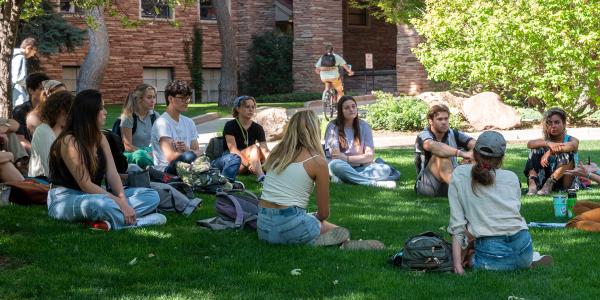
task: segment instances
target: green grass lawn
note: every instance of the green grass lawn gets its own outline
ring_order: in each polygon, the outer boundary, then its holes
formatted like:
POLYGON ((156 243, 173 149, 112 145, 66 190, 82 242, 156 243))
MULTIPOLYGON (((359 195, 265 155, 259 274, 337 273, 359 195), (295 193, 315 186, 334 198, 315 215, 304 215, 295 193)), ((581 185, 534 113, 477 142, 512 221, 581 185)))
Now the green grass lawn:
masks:
MULTIPOLYGON (((221 117, 226 116, 231 116, 231 108, 225 107, 220 107, 215 103, 201 103, 199 104, 189 104, 188 111, 184 113, 185 116, 192 117, 211 112, 217 112, 221 117)), ((105 107, 108 113, 105 125, 105 128, 111 128, 114 122, 121 114, 123 108, 122 104, 107 104, 105 107)), ((286 102, 284 103, 259 103, 259 106, 279 107, 290 108, 302 107, 305 102, 286 102)), ((155 107, 156 111, 162 114, 166 109, 166 105, 162 104, 155 107)))
MULTIPOLYGON (((317 248, 309 246, 273 246, 259 241, 254 231, 211 232, 198 227, 194 221, 214 215, 214 197, 202 195, 205 204, 189 218, 169 213, 167 226, 107 232, 92 231, 84 226, 51 220, 43 207, 22 207, 13 205, 0 208, 0 299, 46 298, 51 299, 67 298, 84 299, 116 298, 121 299, 322 299, 507 299, 511 296, 528 299, 598 299, 600 292, 598 281, 600 258, 600 235, 572 230, 531 230, 536 251, 555 256, 555 266, 551 268, 502 273, 470 271, 463 277, 447 274, 429 274, 405 272, 386 264, 387 257, 400 248, 409 236, 428 230, 441 231, 447 226, 449 217, 448 201, 444 198, 424 198, 415 195, 412 189, 415 176, 412 151, 407 149, 379 151, 382 157, 402 171, 402 177, 396 190, 385 190, 358 186, 331 184, 331 221, 349 228, 353 239, 379 239, 388 246, 384 251, 348 252, 333 248, 317 248), (301 276, 291 276, 290 270, 301 269, 301 276), (137 263, 129 264, 136 257, 137 263)), ((527 221, 555 221, 550 197, 523 197, 522 212, 527 221)), ((514 171, 524 180, 521 170, 527 154, 524 145, 510 145, 505 167, 514 171)), ((582 142, 581 157, 600 157, 600 142, 582 142)), ((600 188, 578 192, 579 199, 600 201, 600 188)), ((250 190, 258 193, 259 189, 251 177, 242 177, 250 190)))

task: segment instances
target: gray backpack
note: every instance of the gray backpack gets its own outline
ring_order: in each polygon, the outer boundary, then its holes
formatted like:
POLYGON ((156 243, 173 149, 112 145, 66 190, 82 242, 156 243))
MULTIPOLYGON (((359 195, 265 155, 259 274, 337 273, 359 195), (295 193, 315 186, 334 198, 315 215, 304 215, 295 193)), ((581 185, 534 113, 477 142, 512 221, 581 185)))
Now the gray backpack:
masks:
POLYGON ((400 267, 405 270, 429 272, 452 272, 453 268, 452 249, 451 244, 446 241, 434 232, 425 232, 408 239, 405 243, 402 252, 400 267))
POLYGON ((256 225, 259 207, 258 208, 259 198, 250 192, 243 190, 230 189, 228 190, 218 190, 216 194, 215 209, 217 216, 212 218, 197 221, 198 225, 214 230, 250 228, 252 230, 256 230, 257 224, 256 225))
POLYGON ((194 210, 202 204, 202 199, 198 198, 193 198, 193 194, 189 197, 187 197, 191 195, 185 195, 172 185, 163 183, 155 182, 151 182, 150 187, 158 192, 160 200, 158 207, 158 211, 165 212, 175 212, 181 214, 185 216, 189 216, 194 210))

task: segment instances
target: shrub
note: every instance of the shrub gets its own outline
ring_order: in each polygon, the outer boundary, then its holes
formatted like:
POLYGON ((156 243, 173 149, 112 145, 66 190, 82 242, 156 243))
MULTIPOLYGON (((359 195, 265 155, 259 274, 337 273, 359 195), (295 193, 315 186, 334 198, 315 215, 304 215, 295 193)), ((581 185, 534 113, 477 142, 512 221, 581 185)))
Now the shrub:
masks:
POLYGON ((413 52, 425 67, 431 79, 438 81, 447 81, 457 88, 470 89, 475 91, 492 90, 521 104, 524 100, 535 105, 541 110, 546 107, 557 106, 563 107, 573 121, 580 119, 596 109, 591 103, 600 103, 600 54, 600 19, 596 16, 600 8, 600 1, 526 0, 427 0, 423 18, 411 20, 424 40, 413 52))
POLYGON ((303 102, 315 100, 318 100, 322 98, 322 93, 306 92, 298 92, 294 93, 276 94, 259 96, 255 97, 258 103, 267 103, 288 102, 303 102))
POLYGON ((243 79, 241 89, 243 93, 253 95, 260 95, 284 93, 288 93, 293 90, 292 67, 293 37, 278 30, 267 32, 259 36, 254 36, 249 52, 250 63, 248 71, 242 75, 243 79))
POLYGON ((377 98, 377 102, 369 106, 366 116, 366 119, 373 129, 379 129, 397 131, 417 131, 422 129, 427 125, 426 114, 428 107, 426 103, 414 97, 394 97, 391 93, 375 92, 377 98))

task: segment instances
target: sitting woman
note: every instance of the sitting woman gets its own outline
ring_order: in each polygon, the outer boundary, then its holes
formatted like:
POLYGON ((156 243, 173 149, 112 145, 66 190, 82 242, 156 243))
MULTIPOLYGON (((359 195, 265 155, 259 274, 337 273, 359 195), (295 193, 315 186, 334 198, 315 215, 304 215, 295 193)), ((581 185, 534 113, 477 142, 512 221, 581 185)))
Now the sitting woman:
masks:
POLYGON ((121 135, 125 150, 124 155, 127 157, 128 163, 136 164, 144 169, 148 166, 153 165, 151 142, 152 127, 155 120, 161 116, 153 110, 156 102, 156 92, 155 88, 147 84, 142 84, 137 86, 133 92, 127 97, 120 120, 121 120, 121 135))
POLYGON ((337 226, 327 221, 330 214, 329 207, 329 178, 327 164, 320 142, 321 134, 317 116, 312 110, 298 112, 291 117, 282 141, 274 148, 265 165, 267 173, 263 186, 257 223, 258 238, 272 244, 313 244, 323 246, 345 244, 346 248, 384 248, 382 243, 375 241, 349 241, 349 231, 345 228, 337 226), (310 196, 316 184, 316 197, 317 211, 311 215, 306 212, 310 196))
POLYGON ((528 179, 528 191, 527 195, 547 195, 555 189, 567 189, 572 187, 574 177, 564 172, 572 169, 577 165, 578 157, 577 153, 579 142, 576 138, 571 136, 566 133, 566 113, 562 109, 554 107, 545 112, 543 120, 543 130, 544 138, 529 141, 527 147, 531 150, 524 171, 525 175, 528 179), (560 185, 555 185, 558 181, 560 185))
POLYGON ((34 134, 37 127, 43 122, 41 119, 41 111, 40 113, 41 106, 52 94, 67 90, 65 85, 59 81, 55 80, 46 80, 42 82, 42 91, 40 95, 40 104, 28 114, 26 118, 26 122, 27 128, 30 134, 34 134))
POLYGON ((262 164, 268 156, 269 152, 263 127, 252 120, 255 114, 256 108, 256 101, 253 97, 247 96, 239 96, 234 102, 232 114, 235 119, 227 122, 224 127, 223 132, 225 153, 220 157, 211 162, 213 166, 221 170, 222 174, 233 182, 238 173, 246 174, 250 172, 256 175, 258 182, 262 182, 265 176, 263 171, 262 164))
POLYGON ((71 92, 67 91, 61 91, 51 95, 46 101, 41 103, 39 107, 39 113, 42 123, 36 129, 33 135, 31 143, 31 156, 29 162, 28 177, 48 177, 50 173, 49 170, 49 160, 50 148, 55 139, 63 130, 66 124, 68 113, 74 98, 71 92))
POLYGON ((379 159, 374 161, 375 155, 373 138, 371 129, 368 123, 358 118, 357 102, 351 96, 343 96, 338 100, 337 107, 337 118, 329 123, 326 129, 325 138, 325 144, 327 149, 329 149, 332 160, 328 163, 332 182, 344 182, 354 184, 366 185, 389 188, 396 188, 396 181, 399 177, 399 173, 379 159))
POLYGON ((164 224, 167 220, 164 216, 155 212, 159 202, 159 197, 156 191, 148 188, 129 188, 124 190, 119 175, 116 170, 108 142, 100 130, 105 123, 107 113, 103 106, 101 95, 97 90, 85 90, 77 94, 71 107, 65 128, 53 144, 51 148, 49 161, 51 189, 48 194, 48 212, 51 217, 59 220, 88 222, 95 228, 106 230, 148 225, 164 224), (108 192, 100 186, 104 177, 114 194, 108 192))
MULTIPOLYGON (((525 220, 520 213, 520 186, 517 174, 501 168, 506 148, 506 141, 500 133, 492 131, 486 131, 478 137, 473 153, 474 164, 466 164, 458 166, 453 172, 448 195, 450 207, 450 222, 447 230, 453 237, 452 247, 455 274, 464 274, 463 257, 468 248, 469 242, 474 239, 474 256, 465 263, 475 268, 490 270, 512 270, 529 268, 532 264, 534 254, 532 241, 525 220)), ((539 263, 551 263, 551 257, 543 256, 539 263)))
MULTIPOLYGON (((569 227, 592 232, 600 232, 600 203, 596 202, 578 200, 573 208, 573 212, 577 215, 569 221, 566 226, 569 227)), ((566 171, 565 173, 574 176, 581 176, 600 184, 600 170, 594 162, 587 165, 580 164, 576 169, 566 171)))

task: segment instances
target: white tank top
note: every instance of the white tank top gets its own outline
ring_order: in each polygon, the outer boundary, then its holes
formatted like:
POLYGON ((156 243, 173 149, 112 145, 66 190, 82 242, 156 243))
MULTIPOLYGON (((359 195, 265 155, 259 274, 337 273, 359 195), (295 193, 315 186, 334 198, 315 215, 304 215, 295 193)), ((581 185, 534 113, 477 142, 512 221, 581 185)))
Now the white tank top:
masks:
POLYGON ((267 173, 263 185, 263 190, 261 199, 283 206, 294 206, 306 209, 308 205, 309 198, 314 187, 314 180, 309 176, 304 168, 303 163, 317 156, 315 155, 303 161, 289 164, 282 172, 278 174, 273 171, 267 173))

